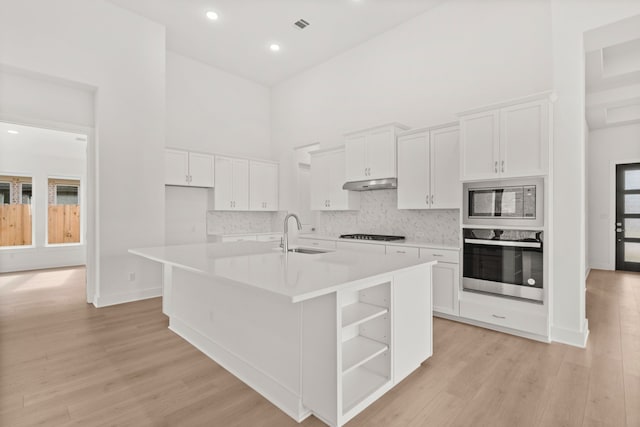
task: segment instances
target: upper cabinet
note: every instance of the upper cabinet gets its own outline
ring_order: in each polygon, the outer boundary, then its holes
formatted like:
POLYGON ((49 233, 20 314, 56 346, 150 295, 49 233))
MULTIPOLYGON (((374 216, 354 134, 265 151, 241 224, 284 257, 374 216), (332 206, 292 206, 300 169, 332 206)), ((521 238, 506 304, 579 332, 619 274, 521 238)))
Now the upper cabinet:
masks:
POLYGON ((214 155, 195 153, 181 150, 169 149, 165 149, 165 185, 204 187, 214 187, 214 155))
POLYGON ((470 180, 547 175, 549 162, 551 99, 549 92, 508 103, 467 112, 460 114, 461 180, 470 180))
POLYGON ((459 171, 459 129, 456 123, 442 126, 406 132, 398 135, 398 188, 397 193, 399 209, 451 209, 460 208, 461 202, 459 171))
POLYGON ((219 156, 215 156, 215 180, 217 184, 214 193, 214 209, 225 211, 245 211, 249 209, 249 160, 237 158, 219 156))
POLYGON ((275 163, 250 160, 249 163, 249 209, 253 211, 278 211, 278 165, 275 163))
POLYGON ((338 149, 317 151, 311 153, 311 192, 310 196, 311 202, 311 210, 329 211, 332 210, 355 210, 359 209, 360 193, 345 190, 341 189, 345 181, 345 148, 338 149))
POLYGON ((361 131, 345 134, 346 172, 345 182, 387 178, 393 178, 397 177, 396 166, 396 136, 400 132, 409 128, 399 124, 390 124, 361 131))

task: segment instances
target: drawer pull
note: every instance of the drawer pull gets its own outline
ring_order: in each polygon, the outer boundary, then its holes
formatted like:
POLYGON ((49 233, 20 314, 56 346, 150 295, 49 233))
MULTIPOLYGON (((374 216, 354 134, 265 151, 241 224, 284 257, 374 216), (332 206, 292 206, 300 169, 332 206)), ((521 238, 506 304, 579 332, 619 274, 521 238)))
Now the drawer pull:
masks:
POLYGON ((317 246, 320 244, 317 242, 312 242, 312 245, 317 246))
POLYGON ((404 254, 407 252, 405 251, 398 250, 397 252, 396 250, 397 253, 404 254))
POLYGON ((439 254, 434 254, 436 253, 432 254, 432 256, 437 257, 442 257, 445 255, 439 254))
POLYGON ((501 316, 494 314, 491 315, 495 318, 502 319, 506 319, 506 316, 501 316))

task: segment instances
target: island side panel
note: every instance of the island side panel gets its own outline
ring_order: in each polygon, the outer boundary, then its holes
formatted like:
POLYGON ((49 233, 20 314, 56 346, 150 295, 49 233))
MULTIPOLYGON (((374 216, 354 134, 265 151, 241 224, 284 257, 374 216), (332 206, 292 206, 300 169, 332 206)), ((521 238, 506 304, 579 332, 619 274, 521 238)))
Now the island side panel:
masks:
POLYGON ((302 406, 300 377, 301 337, 301 305, 291 303, 288 299, 244 286, 222 279, 201 275, 173 267, 170 328, 206 354, 215 361, 258 392, 294 419, 300 421, 310 414, 302 406))
POLYGON ((303 404, 308 408, 320 419, 332 426, 337 425, 338 383, 337 385, 338 369, 337 361, 338 355, 337 345, 338 341, 337 328, 339 312, 337 312, 336 293, 332 293, 327 295, 302 302, 302 386, 303 404))
POLYGON ((394 274, 393 283, 393 360, 394 370, 393 375, 395 385, 420 366, 422 362, 432 356, 432 300, 431 265, 421 265, 410 269, 394 274))

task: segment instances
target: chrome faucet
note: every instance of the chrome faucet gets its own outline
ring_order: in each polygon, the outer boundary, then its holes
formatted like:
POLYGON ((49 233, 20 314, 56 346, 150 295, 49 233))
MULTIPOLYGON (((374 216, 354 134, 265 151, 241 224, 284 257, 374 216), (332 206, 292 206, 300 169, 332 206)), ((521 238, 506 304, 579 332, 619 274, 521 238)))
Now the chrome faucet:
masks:
POLYGON ((298 230, 302 230, 302 225, 299 218, 296 214, 290 213, 284 218, 283 235, 283 251, 286 255, 287 254, 289 250, 288 245, 289 247, 288 240, 288 224, 289 218, 294 217, 297 223, 298 230))

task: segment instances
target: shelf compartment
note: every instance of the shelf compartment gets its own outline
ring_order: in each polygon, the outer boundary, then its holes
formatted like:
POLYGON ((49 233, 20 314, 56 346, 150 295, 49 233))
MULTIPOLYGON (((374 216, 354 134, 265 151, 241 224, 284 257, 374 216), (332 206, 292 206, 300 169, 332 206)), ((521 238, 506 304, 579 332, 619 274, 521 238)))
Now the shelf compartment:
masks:
POLYGON ((344 375, 364 364, 388 350, 388 345, 359 335, 343 343, 342 350, 342 373, 344 375))
POLYGON ((366 368, 363 366, 359 366, 351 371, 343 377, 343 414, 346 414, 368 397, 383 387, 390 382, 389 378, 366 368))
POLYGON ((342 310, 342 327, 344 328, 357 325, 373 319, 389 312, 388 308, 360 302, 357 302, 346 306, 342 310))

